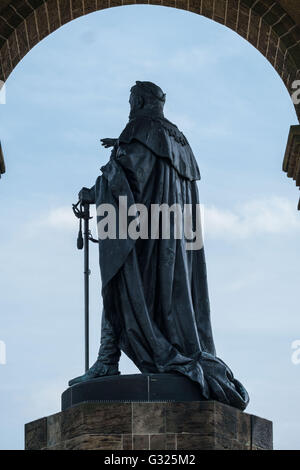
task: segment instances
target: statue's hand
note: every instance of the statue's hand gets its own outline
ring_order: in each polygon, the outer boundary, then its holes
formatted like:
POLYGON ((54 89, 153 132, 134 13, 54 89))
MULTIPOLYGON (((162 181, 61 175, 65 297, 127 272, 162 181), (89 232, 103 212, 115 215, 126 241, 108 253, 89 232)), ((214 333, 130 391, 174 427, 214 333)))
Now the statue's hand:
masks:
POLYGON ((112 138, 102 138, 104 139, 100 139, 100 140, 102 144, 105 148, 113 147, 116 143, 117 145, 118 139, 112 138))
POLYGON ((83 187, 79 193, 78 196, 79 199, 82 204, 86 203, 89 204, 93 204, 94 202, 93 198, 93 194, 91 190, 89 188, 83 187))

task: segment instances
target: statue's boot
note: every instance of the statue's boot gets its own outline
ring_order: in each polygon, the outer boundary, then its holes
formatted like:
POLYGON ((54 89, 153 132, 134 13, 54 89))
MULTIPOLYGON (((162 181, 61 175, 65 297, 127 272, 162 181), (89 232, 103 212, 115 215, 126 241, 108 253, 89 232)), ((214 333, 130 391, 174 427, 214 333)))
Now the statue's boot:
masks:
POLYGON ((100 377, 106 376, 119 375, 120 373, 118 369, 118 364, 103 364, 100 359, 97 359, 97 360, 84 375, 77 377, 69 381, 69 386, 70 386, 87 381, 100 377))
POLYGON ((70 386, 100 377, 106 376, 119 375, 118 365, 121 353, 114 331, 107 317, 105 310, 103 309, 101 329, 101 342, 97 360, 84 375, 77 377, 69 381, 69 386, 70 386))

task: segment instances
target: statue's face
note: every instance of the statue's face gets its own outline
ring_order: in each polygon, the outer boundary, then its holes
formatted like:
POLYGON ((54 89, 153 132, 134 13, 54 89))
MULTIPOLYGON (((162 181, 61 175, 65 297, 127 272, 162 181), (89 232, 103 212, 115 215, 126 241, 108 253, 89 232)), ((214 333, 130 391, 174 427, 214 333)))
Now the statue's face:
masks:
POLYGON ((131 110, 133 109, 134 101, 134 95, 132 89, 131 90, 130 96, 129 98, 129 102, 131 110))
POLYGON ((131 112, 133 111, 133 112, 141 108, 141 100, 140 98, 135 91, 134 86, 131 90, 129 101, 131 112))

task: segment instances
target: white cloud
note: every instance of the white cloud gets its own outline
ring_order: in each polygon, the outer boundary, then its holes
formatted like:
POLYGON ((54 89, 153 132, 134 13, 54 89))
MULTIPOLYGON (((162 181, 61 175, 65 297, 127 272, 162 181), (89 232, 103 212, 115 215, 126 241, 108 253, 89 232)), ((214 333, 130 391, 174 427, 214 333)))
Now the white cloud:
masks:
POLYGON ((70 231, 74 231, 74 234, 78 228, 78 220, 73 213, 71 206, 62 206, 49 210, 45 215, 41 215, 30 222, 24 227, 24 232, 30 237, 36 237, 38 232, 42 230, 50 229, 51 231, 55 230, 70 231))
MULTIPOLYGON (((237 240, 267 234, 279 234, 300 232, 300 218, 299 213, 296 209, 295 204, 284 198, 273 197, 271 198, 259 199, 246 202, 231 209, 224 209, 213 206, 202 205, 202 217, 205 235, 211 238, 237 240)), ((47 228, 76 231, 78 221, 69 206, 63 206, 52 209, 44 216, 32 224, 35 228, 47 228)))
POLYGON ((206 236, 213 238, 230 239, 243 239, 260 235, 269 234, 276 234, 300 232, 300 218, 295 206, 287 199, 276 197, 259 200, 253 200, 238 206, 236 208, 227 210, 218 208, 214 206, 205 206, 204 211, 204 229, 206 236))
POLYGON ((68 229, 73 229, 76 224, 76 219, 70 207, 60 207, 50 211, 46 217, 40 221, 40 225, 48 226, 53 228, 68 229))
MULTIPOLYGON (((62 206, 60 207, 54 208, 49 211, 43 216, 42 216, 28 226, 29 229, 45 229, 49 228, 52 229, 56 229, 66 231, 72 231, 75 233, 78 228, 79 219, 75 217, 71 207, 69 206, 62 206)), ((95 206, 91 206, 90 213, 94 220, 96 215, 95 210, 95 206)))

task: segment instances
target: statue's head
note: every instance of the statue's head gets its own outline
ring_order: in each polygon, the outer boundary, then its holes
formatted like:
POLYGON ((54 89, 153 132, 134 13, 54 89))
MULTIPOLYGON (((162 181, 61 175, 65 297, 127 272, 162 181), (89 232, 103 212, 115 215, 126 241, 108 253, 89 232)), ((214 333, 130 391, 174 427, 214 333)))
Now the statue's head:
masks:
POLYGON ((130 115, 131 117, 137 114, 141 111, 146 114, 157 115, 163 115, 163 110, 166 98, 166 96, 163 92, 160 87, 151 82, 143 81, 137 81, 135 85, 131 88, 131 92, 129 101, 131 110, 130 115))

